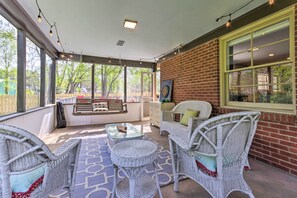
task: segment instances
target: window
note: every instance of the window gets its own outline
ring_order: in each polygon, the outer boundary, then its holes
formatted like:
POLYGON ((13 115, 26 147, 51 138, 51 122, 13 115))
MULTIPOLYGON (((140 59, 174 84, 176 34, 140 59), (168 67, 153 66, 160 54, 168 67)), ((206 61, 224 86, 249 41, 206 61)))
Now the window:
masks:
MULTIPOLYGON (((127 102, 141 102, 141 73, 144 72, 152 72, 152 69, 145 68, 127 67, 127 102)), ((146 78, 143 80, 147 82, 145 84, 151 85, 151 82, 148 82, 152 79, 146 78)), ((150 92, 148 93, 151 93, 151 90, 149 90, 150 92)), ((144 94, 145 96, 145 93, 144 94)))
POLYGON ((51 96, 51 75, 52 61, 51 56, 50 58, 47 54, 46 56, 45 71, 45 104, 50 104, 52 103, 51 96))
POLYGON ((17 54, 17 39, 16 41, 17 33, 17 29, 4 18, 0 14, 0 116, 3 115, 15 112, 17 111, 17 54))
POLYGON ((94 91, 95 97, 100 98, 111 98, 124 99, 124 67, 120 66, 107 65, 103 65, 99 64, 101 65, 95 65, 95 82, 94 87, 95 85, 94 91))
POLYGON ((57 65, 56 74, 56 99, 61 101, 68 102, 75 102, 75 98, 79 96, 80 97, 87 97, 91 98, 91 81, 92 65, 87 63, 74 62, 70 61, 58 61, 57 65))
POLYGON ((275 15, 271 18, 259 22, 251 27, 247 27, 243 29, 222 37, 220 40, 221 52, 221 77, 222 81, 221 86, 221 96, 222 106, 247 107, 253 107, 274 109, 283 110, 293 110, 294 92, 293 84, 294 54, 294 49, 290 46, 295 44, 292 32, 292 26, 294 21, 292 17, 291 11, 286 11, 275 15))
POLYGON ((27 38, 26 39, 26 109, 30 109, 35 108, 40 106, 40 75, 41 69, 40 54, 40 50, 32 41, 27 38))

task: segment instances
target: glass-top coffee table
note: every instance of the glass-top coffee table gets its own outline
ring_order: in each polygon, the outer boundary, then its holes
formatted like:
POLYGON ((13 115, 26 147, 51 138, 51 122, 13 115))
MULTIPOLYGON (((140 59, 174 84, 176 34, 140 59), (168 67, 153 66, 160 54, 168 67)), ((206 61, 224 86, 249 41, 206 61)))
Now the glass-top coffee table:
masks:
POLYGON ((107 134, 107 143, 109 147, 109 149, 113 148, 114 145, 119 142, 122 141, 136 139, 142 139, 144 134, 143 133, 143 132, 138 130, 135 126, 129 123, 119 123, 115 124, 109 124, 105 125, 105 130, 107 134), (120 132, 117 127, 118 126, 128 127, 126 133, 120 132))

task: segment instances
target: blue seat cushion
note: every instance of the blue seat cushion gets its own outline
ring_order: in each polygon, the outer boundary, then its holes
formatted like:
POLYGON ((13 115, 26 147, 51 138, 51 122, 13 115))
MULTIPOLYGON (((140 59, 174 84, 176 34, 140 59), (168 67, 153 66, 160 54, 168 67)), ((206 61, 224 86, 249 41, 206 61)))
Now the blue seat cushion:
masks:
MULTIPOLYGON (((15 172, 11 173, 10 176, 10 182, 12 190, 12 197, 30 197, 30 194, 42 183, 45 170, 45 165, 41 165, 39 166, 34 168, 29 171, 15 172)), ((0 183, 1 185, 1 181, 0 179, 0 183)))
POLYGON ((198 168, 199 169, 206 174, 210 176, 215 177, 217 176, 217 170, 216 157, 201 154, 197 154, 195 158, 196 159, 196 163, 198 168))

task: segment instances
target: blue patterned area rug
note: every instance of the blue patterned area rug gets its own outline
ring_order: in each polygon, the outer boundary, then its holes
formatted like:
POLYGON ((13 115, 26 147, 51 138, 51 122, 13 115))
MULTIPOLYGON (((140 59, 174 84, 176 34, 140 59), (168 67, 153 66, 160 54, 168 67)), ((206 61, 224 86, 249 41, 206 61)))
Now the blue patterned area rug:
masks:
MULTIPOLYGON (((82 139, 82 143, 80 152, 79 159, 78 167, 76 175, 76 180, 74 192, 74 198, 104 198, 110 197, 112 191, 113 185, 114 169, 110 158, 110 154, 108 148, 106 144, 106 135, 102 135, 95 138, 82 139)), ((171 162, 170 152, 159 145, 158 148, 159 152, 157 161, 158 163, 158 172, 159 182, 161 186, 167 185, 173 182, 173 178, 171 162)), ((53 193, 50 197, 57 198, 64 198, 68 197, 68 193, 64 190, 60 190, 53 193)), ((152 165, 148 165, 145 169, 145 172, 153 176, 154 173, 152 165)), ((124 175, 120 174, 120 178, 124 175)))

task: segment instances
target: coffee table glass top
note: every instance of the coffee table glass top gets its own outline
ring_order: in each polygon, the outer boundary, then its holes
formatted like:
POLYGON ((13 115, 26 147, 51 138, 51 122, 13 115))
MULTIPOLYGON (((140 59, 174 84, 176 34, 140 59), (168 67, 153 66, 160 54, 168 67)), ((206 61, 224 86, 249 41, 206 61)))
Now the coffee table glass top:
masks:
POLYGON ((105 125, 105 130, 109 138, 116 140, 132 139, 139 138, 143 136, 143 132, 138 130, 136 127, 129 123, 118 123, 116 124, 109 124, 105 125), (127 132, 125 133, 119 132, 117 128, 117 126, 122 126, 127 127, 127 132))

